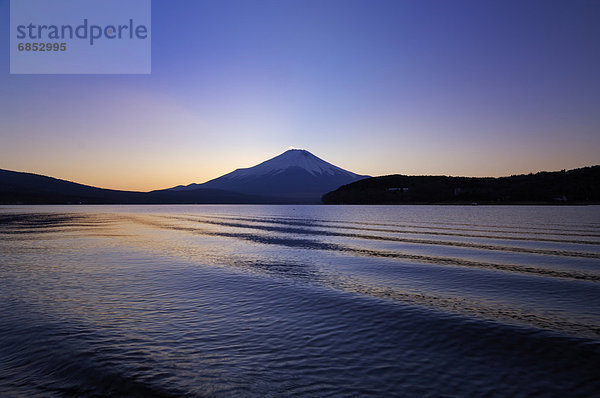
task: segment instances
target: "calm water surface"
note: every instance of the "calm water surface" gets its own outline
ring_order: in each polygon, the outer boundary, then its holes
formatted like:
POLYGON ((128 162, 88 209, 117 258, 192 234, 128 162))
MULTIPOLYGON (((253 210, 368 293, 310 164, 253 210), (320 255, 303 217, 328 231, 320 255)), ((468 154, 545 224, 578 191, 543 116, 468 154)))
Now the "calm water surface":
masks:
POLYGON ((314 206, 0 206, 0 397, 70 397, 103 396, 126 397, 332 396, 467 397, 585 397, 600 396, 600 207, 314 206))

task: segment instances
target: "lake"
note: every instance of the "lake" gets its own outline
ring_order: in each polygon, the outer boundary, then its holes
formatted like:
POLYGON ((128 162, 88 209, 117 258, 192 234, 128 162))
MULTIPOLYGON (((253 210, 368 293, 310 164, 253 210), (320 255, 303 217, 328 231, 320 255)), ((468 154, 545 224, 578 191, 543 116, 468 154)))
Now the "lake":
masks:
POLYGON ((358 396, 441 397, 599 396, 600 387, 600 206, 180 206, 0 206, 0 397, 44 396, 186 397, 273 396, 348 397, 358 396))

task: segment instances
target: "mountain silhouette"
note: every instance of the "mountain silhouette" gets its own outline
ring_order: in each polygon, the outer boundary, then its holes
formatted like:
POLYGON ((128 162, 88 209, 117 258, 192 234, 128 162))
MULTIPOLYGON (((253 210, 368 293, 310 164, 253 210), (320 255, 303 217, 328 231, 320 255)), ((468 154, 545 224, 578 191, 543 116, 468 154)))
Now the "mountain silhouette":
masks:
POLYGON ((239 169, 207 182, 200 184, 193 184, 171 188, 170 191, 186 191, 196 189, 217 189, 264 197, 278 198, 283 201, 303 203, 319 203, 322 195, 339 187, 369 177, 364 175, 359 175, 336 166, 323 160, 306 150, 300 149, 291 149, 275 157, 252 167, 239 169))
POLYGON ((251 203, 269 203, 269 199, 216 189, 197 189, 184 192, 167 192, 163 191, 151 192, 143 192, 112 190, 99 188, 36 174, 4 170, 0 169, 0 204, 153 204, 200 204, 217 203, 228 204, 251 203))

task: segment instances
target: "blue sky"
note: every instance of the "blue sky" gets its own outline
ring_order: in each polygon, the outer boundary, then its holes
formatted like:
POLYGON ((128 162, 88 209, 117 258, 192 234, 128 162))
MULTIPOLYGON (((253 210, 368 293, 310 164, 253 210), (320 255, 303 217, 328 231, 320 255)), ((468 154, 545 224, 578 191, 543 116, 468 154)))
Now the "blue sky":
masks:
POLYGON ((185 0, 152 2, 152 75, 9 75, 9 0, 0 0, 2 39, 0 49, 0 168, 34 172, 110 188, 145 190, 205 181, 237 168, 251 166, 284 151, 289 146, 302 147, 339 166, 361 174, 430 174, 494 176, 578 167, 600 163, 600 1, 380 1, 215 1, 185 0))

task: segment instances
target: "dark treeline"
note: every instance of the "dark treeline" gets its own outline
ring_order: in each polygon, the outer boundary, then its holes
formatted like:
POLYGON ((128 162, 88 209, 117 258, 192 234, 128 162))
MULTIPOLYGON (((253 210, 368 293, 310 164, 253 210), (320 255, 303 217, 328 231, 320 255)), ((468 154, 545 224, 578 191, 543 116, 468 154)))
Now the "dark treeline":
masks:
POLYGON ((535 203, 572 204, 600 203, 600 165, 565 171, 540 173, 497 178, 452 177, 444 176, 418 176, 392 175, 370 178, 346 185, 324 195, 323 202, 327 204, 400 204, 467 203, 508 204, 535 203))

